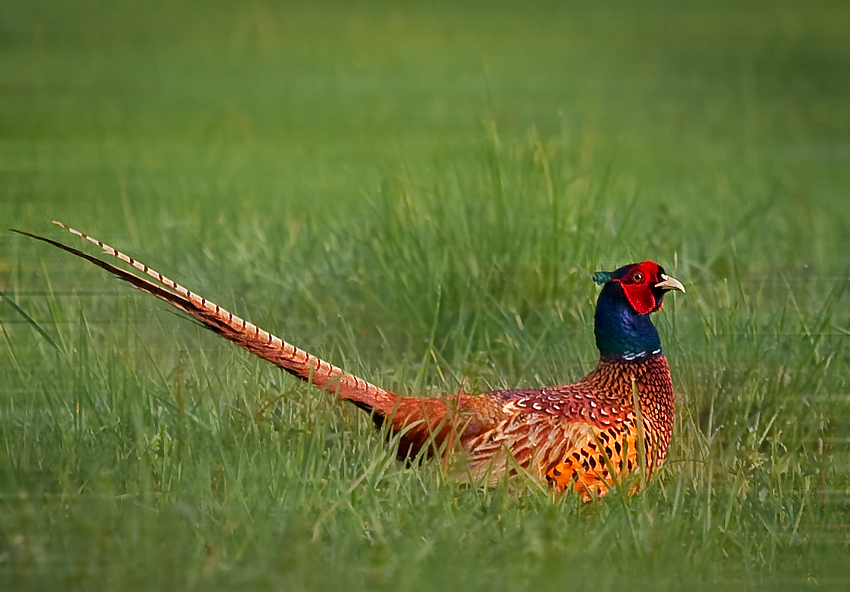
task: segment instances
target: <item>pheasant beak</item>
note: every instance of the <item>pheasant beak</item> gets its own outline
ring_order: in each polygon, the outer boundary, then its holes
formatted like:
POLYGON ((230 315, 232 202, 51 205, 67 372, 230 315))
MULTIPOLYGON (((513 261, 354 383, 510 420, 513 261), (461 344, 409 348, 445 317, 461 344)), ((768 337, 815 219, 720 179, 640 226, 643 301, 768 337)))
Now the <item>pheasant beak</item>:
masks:
POLYGON ((660 277, 662 281, 654 285, 655 288, 660 288, 666 290, 677 290, 685 294, 685 289, 681 282, 676 279, 666 275, 662 273, 660 277))

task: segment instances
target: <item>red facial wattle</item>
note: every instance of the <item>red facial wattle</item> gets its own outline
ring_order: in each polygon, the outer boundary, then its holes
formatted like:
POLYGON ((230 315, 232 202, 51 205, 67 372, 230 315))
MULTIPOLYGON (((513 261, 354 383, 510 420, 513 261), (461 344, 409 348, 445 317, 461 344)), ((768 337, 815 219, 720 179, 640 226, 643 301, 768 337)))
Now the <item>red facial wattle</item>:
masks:
POLYGON ((658 311, 664 302, 653 293, 653 287, 659 280, 659 266, 651 261, 644 261, 633 266, 624 277, 615 280, 620 284, 629 302, 636 312, 643 314, 647 314, 658 311))

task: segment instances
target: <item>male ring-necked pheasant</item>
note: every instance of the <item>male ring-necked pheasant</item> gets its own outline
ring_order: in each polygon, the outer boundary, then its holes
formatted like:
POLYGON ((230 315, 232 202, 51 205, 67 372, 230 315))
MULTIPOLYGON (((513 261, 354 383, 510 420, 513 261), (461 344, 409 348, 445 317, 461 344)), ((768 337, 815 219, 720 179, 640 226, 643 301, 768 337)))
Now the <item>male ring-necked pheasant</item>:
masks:
MULTIPOLYGON (((100 241, 57 222, 59 226, 91 242, 154 280, 153 282, 86 253, 44 237, 22 232, 87 260, 194 317, 211 330, 290 373, 371 412, 377 423, 389 422, 393 431, 401 434, 400 455, 439 452, 446 455, 459 444, 467 456, 467 468, 459 478, 491 484, 504 477, 524 472, 560 491, 572 488, 586 501, 603 494, 638 471, 649 477, 665 457, 673 428, 674 398, 669 367, 649 315, 661 309, 665 292, 673 290, 685 291, 683 285, 651 260, 625 266, 613 272, 596 272, 593 280, 603 285, 595 310, 595 336, 600 355, 599 365, 588 375, 576 383, 539 389, 500 390, 478 395, 458 394, 445 397, 414 398, 400 396, 378 387, 292 345, 225 310, 100 241)), ((635 480, 630 490, 634 492, 645 479, 635 480)))

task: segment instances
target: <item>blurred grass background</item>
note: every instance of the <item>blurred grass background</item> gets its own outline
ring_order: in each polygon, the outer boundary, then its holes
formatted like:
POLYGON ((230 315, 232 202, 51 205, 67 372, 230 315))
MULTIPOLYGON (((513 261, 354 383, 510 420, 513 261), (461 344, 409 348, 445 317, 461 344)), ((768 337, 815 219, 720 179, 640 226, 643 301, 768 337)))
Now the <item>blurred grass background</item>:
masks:
POLYGON ((364 415, 300 384, 81 263, 9 232, 0 235, 0 442, 0 583, 11 589, 435 589, 683 589, 845 589, 850 583, 850 420, 847 277, 850 272, 850 6, 845 2, 644 2, 287 3, 253 2, 11 2, 0 8, 0 216, 5 226, 57 236, 48 221, 54 217, 98 237, 252 321, 387 388, 414 393, 452 392, 465 377, 470 390, 572 381, 594 366, 592 271, 652 257, 688 286, 656 318, 673 371, 680 410, 673 449, 660 478, 641 497, 584 507, 523 484, 513 491, 458 487, 433 464, 404 466, 364 415), (284 396, 259 422, 254 416, 265 401, 284 396))

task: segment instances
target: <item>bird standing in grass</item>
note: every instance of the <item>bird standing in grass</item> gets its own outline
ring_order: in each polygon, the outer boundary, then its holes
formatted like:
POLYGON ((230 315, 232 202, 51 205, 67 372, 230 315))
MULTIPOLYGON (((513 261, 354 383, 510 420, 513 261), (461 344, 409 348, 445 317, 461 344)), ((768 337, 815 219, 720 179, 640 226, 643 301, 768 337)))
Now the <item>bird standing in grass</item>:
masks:
POLYGON ((393 432, 400 434, 400 457, 422 453, 448 455, 460 448, 465 455, 466 468, 458 473, 461 479, 488 484, 523 473, 548 484, 557 491, 575 490, 586 502, 628 482, 633 494, 654 474, 666 455, 673 429, 674 399, 670 370, 649 315, 661 309, 665 292, 686 289, 652 260, 625 266, 613 272, 596 272, 593 280, 602 285, 595 312, 595 336, 601 359, 595 369, 578 383, 534 389, 500 390, 478 395, 460 393, 443 397, 404 397, 382 389, 292 345, 229 312, 96 239, 57 222, 59 226, 83 238, 153 279, 146 279, 79 250, 44 237, 22 232, 87 260, 194 317, 212 331, 307 382, 369 411, 378 424, 388 423, 393 432))

